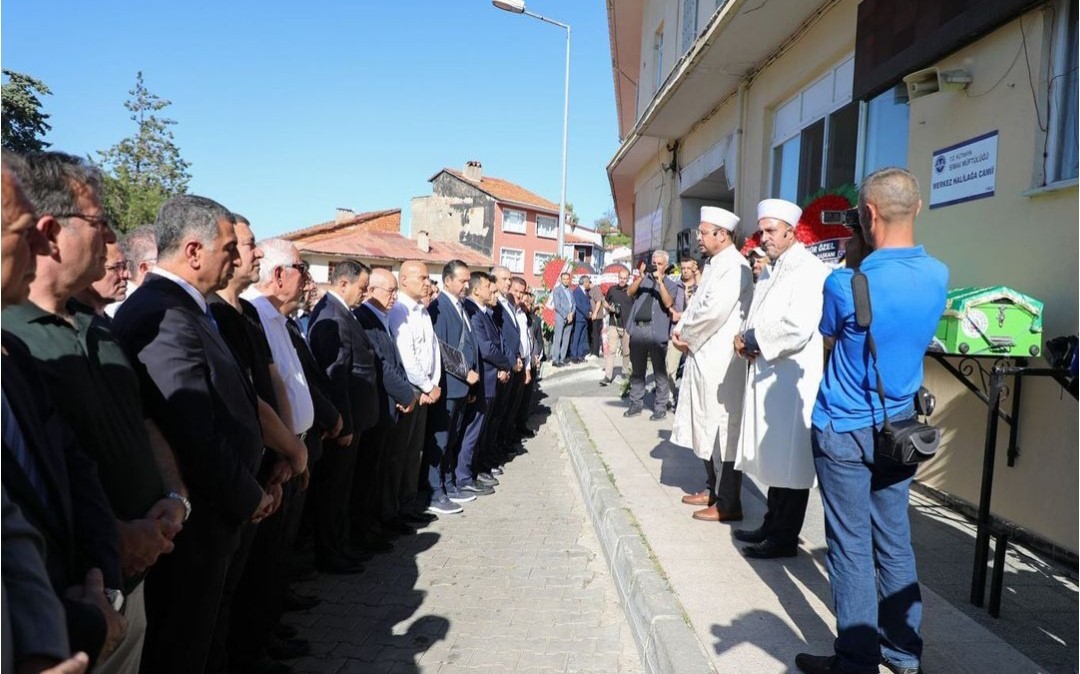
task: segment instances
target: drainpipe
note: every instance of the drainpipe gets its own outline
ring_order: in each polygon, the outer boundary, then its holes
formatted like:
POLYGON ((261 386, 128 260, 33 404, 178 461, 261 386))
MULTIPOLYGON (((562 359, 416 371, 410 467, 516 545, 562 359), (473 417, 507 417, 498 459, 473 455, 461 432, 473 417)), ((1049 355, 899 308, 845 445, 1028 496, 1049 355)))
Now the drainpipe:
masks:
POLYGON ((742 216, 744 187, 748 182, 744 172, 746 144, 745 127, 747 102, 748 97, 746 92, 749 87, 749 79, 742 79, 737 90, 737 105, 738 115, 734 141, 736 145, 736 184, 734 188, 734 200, 733 207, 736 214, 740 216, 740 224, 744 220, 742 216))

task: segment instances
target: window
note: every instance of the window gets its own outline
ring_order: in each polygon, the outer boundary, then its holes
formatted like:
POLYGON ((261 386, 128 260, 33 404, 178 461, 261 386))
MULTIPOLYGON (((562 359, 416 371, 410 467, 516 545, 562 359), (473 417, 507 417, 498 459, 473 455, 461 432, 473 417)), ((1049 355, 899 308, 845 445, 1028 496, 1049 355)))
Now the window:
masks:
POLYGON ((542 253, 538 252, 533 254, 533 274, 539 276, 543 274, 544 268, 550 260, 556 257, 554 253, 542 253))
POLYGON ((692 45, 697 35, 697 26, 698 0, 683 0, 683 12, 681 52, 686 53, 692 45))
POLYGON ((860 103, 851 100, 851 85, 854 59, 849 58, 777 109, 774 117, 771 195, 798 203, 822 189, 832 189, 855 181, 860 109, 860 103))
POLYGON ((541 215, 537 215, 536 224, 537 236, 542 238, 557 239, 558 219, 554 217, 541 215))
POLYGON ((504 209, 503 214, 502 231, 507 232, 526 234, 526 213, 523 211, 504 209))
POLYGON ((862 166, 858 176, 860 180, 874 171, 886 167, 907 167, 907 158, 909 123, 909 110, 907 89, 905 85, 899 83, 895 88, 888 90, 869 101, 865 106, 866 123, 862 145, 862 166))
POLYGON ((504 266, 514 273, 523 273, 524 269, 524 251, 520 249, 506 248, 500 248, 500 265, 504 266))
POLYGON ((1077 3, 1073 0, 1065 0, 1056 4, 1054 35, 1054 59, 1050 87, 1051 94, 1046 165, 1046 182, 1050 183, 1076 179, 1078 175, 1078 100, 1077 3))
POLYGON ((653 61, 654 65, 654 83, 654 92, 658 92, 663 82, 663 59, 664 37, 664 29, 662 24, 657 30, 654 37, 653 61))

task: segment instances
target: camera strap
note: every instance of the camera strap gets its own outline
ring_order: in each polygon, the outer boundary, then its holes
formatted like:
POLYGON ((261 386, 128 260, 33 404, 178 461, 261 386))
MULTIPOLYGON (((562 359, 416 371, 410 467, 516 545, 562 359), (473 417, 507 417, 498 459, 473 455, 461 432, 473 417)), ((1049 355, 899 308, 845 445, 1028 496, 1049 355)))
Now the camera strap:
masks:
POLYGON ((875 341, 872 334, 872 310, 867 277, 860 271, 855 271, 852 278, 851 283, 856 316, 856 323, 867 330, 866 342, 871 358, 876 380, 876 386, 882 407, 883 417, 883 429, 891 430, 891 426, 889 421, 883 382, 878 366, 878 355, 875 341))

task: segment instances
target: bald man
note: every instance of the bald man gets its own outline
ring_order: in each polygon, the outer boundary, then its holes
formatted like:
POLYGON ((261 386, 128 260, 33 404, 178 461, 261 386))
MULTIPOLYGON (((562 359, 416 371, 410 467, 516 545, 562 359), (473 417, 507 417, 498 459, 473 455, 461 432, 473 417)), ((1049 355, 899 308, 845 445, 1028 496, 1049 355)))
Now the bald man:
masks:
POLYGON ((406 376, 418 398, 416 406, 411 414, 400 416, 395 427, 393 443, 399 447, 404 457, 404 466, 398 486, 398 516, 407 523, 424 523, 437 517, 424 512, 427 504, 421 504, 418 495, 420 469, 428 412, 430 408, 443 395, 439 383, 441 371, 441 356, 430 317, 425 306, 425 287, 430 285, 427 266, 422 261, 405 261, 399 271, 397 299, 388 312, 388 326, 396 344, 406 376))

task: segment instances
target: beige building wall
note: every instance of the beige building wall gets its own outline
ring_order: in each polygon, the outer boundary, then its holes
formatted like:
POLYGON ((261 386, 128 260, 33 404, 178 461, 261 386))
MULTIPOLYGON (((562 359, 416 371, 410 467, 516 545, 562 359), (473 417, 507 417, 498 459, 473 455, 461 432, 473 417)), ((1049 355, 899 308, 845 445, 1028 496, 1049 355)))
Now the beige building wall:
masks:
MULTIPOLYGON (((908 166, 922 181, 924 203, 928 203, 932 152, 997 129, 999 135, 996 196, 923 212, 918 222, 918 241, 951 268, 950 287, 1007 285, 1046 302, 1044 339, 1078 332, 1078 193, 1075 181, 1063 190, 1024 195, 1041 180, 1040 161, 1045 135, 1040 131, 1023 55, 1019 20, 1015 20, 936 64, 943 69, 966 68, 975 79, 966 92, 942 92, 915 100, 910 105, 908 166)), ((992 511, 1075 553, 1078 548, 1078 404, 1051 380, 1029 379, 1024 382, 1018 444, 1022 453, 1013 469, 1006 466, 1009 426, 1001 422, 992 511)), ((757 202, 770 195, 772 119, 775 109, 854 52, 858 0, 843 0, 816 21, 794 44, 754 77, 747 90, 737 173, 735 211, 741 217, 740 235, 753 233, 757 202)), ((927 361, 927 384, 939 398, 933 421, 947 430, 942 455, 922 468, 918 480, 974 504, 978 502, 987 407, 932 361, 927 361)), ((681 215, 674 177, 659 169, 671 156, 657 140, 658 159, 639 171, 635 181, 636 225, 642 227, 644 217, 658 207, 664 212, 664 245, 673 249, 681 215)), ((739 125, 738 95, 732 97, 680 141, 680 165, 693 161, 739 125)), ((1029 58, 1039 98, 1038 118, 1045 120, 1048 60, 1043 10, 1034 10, 1023 17, 1029 58)), ((652 35, 662 2, 649 3, 643 28, 643 61, 651 57, 652 35)), ((639 102, 639 114, 649 100, 639 102)))
MULTIPOLYGON (((1045 73, 1048 67, 1042 10, 1036 10, 1023 16, 1024 36, 1017 19, 934 65, 942 69, 968 69, 974 80, 965 92, 941 92, 912 101, 910 108, 909 168, 921 179, 924 203, 928 203, 932 152, 995 130, 999 131, 996 196, 923 212, 918 222, 918 240, 950 267, 950 287, 1005 285, 1045 301, 1044 340, 1078 332, 1078 193, 1075 181, 1065 189, 1026 197, 1024 193, 1041 181, 1040 163, 1045 139, 1037 120, 1046 120, 1047 103, 1045 73), (1036 111, 1023 54, 1015 59, 1025 37, 1040 108, 1036 111)), ((1076 553, 1078 546, 1078 403, 1051 380, 1030 378, 1023 383, 1018 444, 1022 452, 1014 468, 1006 465, 1009 425, 1000 423, 992 511, 1076 553)), ((946 445, 940 457, 920 470, 920 481, 973 503, 978 502, 987 408, 935 363, 927 363, 927 385, 938 395, 939 411, 933 419, 947 428, 946 445)))
POLYGON ((643 14, 641 48, 641 66, 639 72, 638 98, 636 104, 636 118, 640 118, 642 113, 652 100, 657 90, 657 67, 655 56, 656 34, 662 25, 663 41, 663 57, 660 66, 660 83, 662 84, 672 70, 674 65, 681 56, 678 26, 679 12, 679 3, 675 0, 646 0, 643 14))

